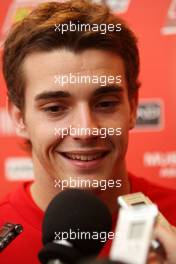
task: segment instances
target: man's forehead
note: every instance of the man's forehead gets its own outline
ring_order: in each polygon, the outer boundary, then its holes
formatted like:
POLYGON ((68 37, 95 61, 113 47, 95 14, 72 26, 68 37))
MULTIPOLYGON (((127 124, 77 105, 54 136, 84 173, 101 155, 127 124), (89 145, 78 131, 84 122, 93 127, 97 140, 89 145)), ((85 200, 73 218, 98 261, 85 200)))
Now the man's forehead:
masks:
POLYGON ((98 88, 101 84, 100 85, 91 83, 77 83, 73 85, 69 83, 63 86, 58 83, 64 75, 69 76, 70 73, 76 77, 80 76, 90 76, 90 78, 98 76, 100 82, 100 77, 107 76, 116 76, 120 75, 122 80, 120 86, 126 87, 126 81, 124 67, 122 59, 118 56, 116 57, 112 54, 108 52, 100 50, 87 50, 81 53, 77 54, 71 51, 67 50, 55 50, 50 52, 40 52, 32 54, 25 59, 24 66, 24 71, 26 83, 26 88, 27 95, 31 94, 35 99, 37 95, 42 93, 46 90, 56 92, 54 91, 62 90, 71 93, 77 93, 77 91, 82 94, 84 89, 84 96, 89 94, 93 94, 94 90, 98 88))
POLYGON ((124 67, 123 61, 119 56, 112 53, 108 51, 91 49, 83 51, 79 53, 75 53, 74 51, 63 49, 61 50, 55 50, 47 52, 38 52, 31 54, 27 56, 24 62, 24 69, 29 73, 34 74, 36 73, 35 69, 40 69, 40 73, 39 71, 38 74, 46 74, 46 72, 54 74, 52 73, 58 74, 56 73, 64 74, 69 71, 73 73, 76 72, 78 73, 86 71, 85 72, 93 70, 109 71, 115 68, 119 71, 124 67))

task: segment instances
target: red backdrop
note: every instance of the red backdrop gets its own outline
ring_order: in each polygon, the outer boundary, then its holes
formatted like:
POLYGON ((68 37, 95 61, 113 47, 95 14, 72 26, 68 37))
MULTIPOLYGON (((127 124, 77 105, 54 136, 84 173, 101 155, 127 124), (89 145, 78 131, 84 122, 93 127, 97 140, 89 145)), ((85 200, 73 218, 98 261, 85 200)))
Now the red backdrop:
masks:
MULTIPOLYGON (((139 103, 137 125, 133 132, 130 133, 130 142, 127 157, 127 164, 130 171, 140 177, 143 177, 158 184, 170 187, 176 189, 176 138, 175 134, 176 130, 176 50, 176 0, 117 0, 113 1, 109 0, 107 3, 126 20, 138 37, 141 57, 141 68, 140 79, 142 83, 139 103)), ((0 73, 0 176, 0 197, 15 188, 20 180, 26 180, 32 178, 32 164, 29 157, 21 148, 21 142, 16 137, 11 123, 6 110, 6 88, 3 80, 2 73, 0 73)), ((1 47, 3 42, 4 37, 10 26, 15 20, 20 19, 30 11, 33 5, 41 1, 33 1, 17 0, 15 1, 7 0, 0 3, 0 31, 1 47)))

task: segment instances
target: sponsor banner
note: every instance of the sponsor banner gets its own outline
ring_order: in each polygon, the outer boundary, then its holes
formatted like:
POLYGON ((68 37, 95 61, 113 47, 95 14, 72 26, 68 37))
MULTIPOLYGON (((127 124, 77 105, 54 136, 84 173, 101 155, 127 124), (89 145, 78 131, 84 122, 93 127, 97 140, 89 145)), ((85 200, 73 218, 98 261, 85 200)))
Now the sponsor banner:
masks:
POLYGON ((157 173, 160 178, 171 179, 176 179, 176 151, 160 152, 162 151, 155 151, 151 152, 145 152, 143 156, 143 164, 145 168, 150 169, 155 169, 159 172, 157 173))
POLYGON ((115 0, 94 0, 92 1, 99 4, 100 3, 102 3, 107 4, 113 11, 119 13, 123 13, 127 12, 129 5, 131 1, 132 0, 117 0, 119 1, 115 0))
MULTIPOLYGON (((32 11, 32 9, 38 5, 38 4, 46 2, 53 2, 53 0, 14 0, 9 6, 9 8, 2 26, 2 28, 0 36, 0 43, 2 43, 10 29, 11 25, 21 20, 32 11)), ((58 2, 66 2, 65 0, 61 0, 58 2)))
POLYGON ((135 127, 136 131, 141 131, 145 132, 157 130, 163 130, 164 128, 164 103, 161 99, 149 98, 151 99, 140 100, 139 105, 137 111, 137 116, 136 125, 135 127))
POLYGON ((171 2, 168 10, 167 15, 166 21, 164 26, 161 30, 161 33, 166 35, 171 34, 176 34, 176 0, 171 0, 171 2))
POLYGON ((10 117, 6 108, 0 108, 0 136, 11 136, 15 135, 15 130, 10 117))
POLYGON ((10 157, 5 160, 5 176, 6 180, 11 181, 23 181, 27 180, 28 181, 33 179, 33 168, 32 161, 30 158, 16 157, 10 157))

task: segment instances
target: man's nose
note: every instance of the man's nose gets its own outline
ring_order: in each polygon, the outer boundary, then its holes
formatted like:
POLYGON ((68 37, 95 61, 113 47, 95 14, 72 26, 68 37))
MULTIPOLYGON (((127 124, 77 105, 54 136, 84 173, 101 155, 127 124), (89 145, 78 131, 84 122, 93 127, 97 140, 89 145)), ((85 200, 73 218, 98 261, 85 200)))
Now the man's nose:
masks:
POLYGON ((95 115, 96 114, 92 112, 89 106, 84 106, 81 106, 78 111, 76 111, 74 118, 74 122, 72 123, 72 127, 76 130, 75 133, 75 135, 73 137, 76 139, 84 140, 88 140, 99 137, 98 136, 99 130, 99 126, 98 121, 95 115))

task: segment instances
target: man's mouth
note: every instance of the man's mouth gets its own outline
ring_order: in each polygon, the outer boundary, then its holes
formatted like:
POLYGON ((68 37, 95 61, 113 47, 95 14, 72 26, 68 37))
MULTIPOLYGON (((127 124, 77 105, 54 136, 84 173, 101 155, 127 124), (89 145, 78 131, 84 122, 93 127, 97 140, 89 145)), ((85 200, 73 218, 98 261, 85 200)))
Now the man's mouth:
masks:
POLYGON ((77 160, 85 162, 87 162, 99 159, 105 157, 106 154, 107 156, 107 151, 103 151, 105 152, 101 152, 93 154, 85 154, 81 153, 83 154, 73 153, 67 153, 69 152, 62 153, 62 155, 69 159, 73 160, 77 160))
POLYGON ((104 164, 103 162, 110 152, 110 150, 104 149, 96 149, 92 150, 88 149, 90 150, 72 150, 64 152, 58 152, 63 158, 67 165, 70 166, 70 165, 77 169, 85 170, 85 171, 89 170, 96 169, 104 164))

